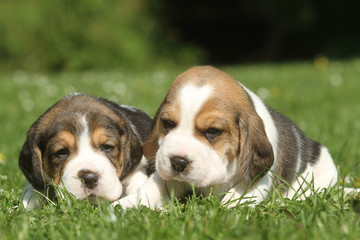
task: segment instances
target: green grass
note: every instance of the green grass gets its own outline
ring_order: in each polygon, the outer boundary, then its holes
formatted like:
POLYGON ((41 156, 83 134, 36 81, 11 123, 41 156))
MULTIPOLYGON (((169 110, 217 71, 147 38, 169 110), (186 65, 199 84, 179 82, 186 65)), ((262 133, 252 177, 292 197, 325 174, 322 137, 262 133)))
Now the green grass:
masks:
MULTIPOLYGON (((0 207, 0 239, 130 239, 360 239, 360 200, 342 197, 340 191, 335 189, 323 194, 318 194, 303 201, 279 200, 273 196, 255 208, 240 206, 230 210, 222 207, 215 197, 200 198, 192 197, 186 205, 174 203, 169 205, 162 211, 155 211, 142 207, 125 211, 117 207, 113 213, 103 204, 94 210, 87 202, 74 200, 61 202, 55 206, 47 205, 36 211, 28 212, 18 206, 24 183, 24 178, 17 165, 18 154, 25 139, 26 131, 34 120, 57 100, 68 94, 75 92, 84 92, 138 107, 153 115, 174 78, 185 69, 159 69, 152 72, 139 72, 123 71, 50 74, 31 74, 20 71, 9 73, 0 73, 0 207)), ((249 88, 264 97, 266 103, 292 119, 311 137, 325 144, 329 149, 343 176, 352 176, 352 185, 359 185, 360 155, 360 106, 360 58, 315 66, 312 62, 306 62, 287 64, 270 64, 221 67, 249 88)))

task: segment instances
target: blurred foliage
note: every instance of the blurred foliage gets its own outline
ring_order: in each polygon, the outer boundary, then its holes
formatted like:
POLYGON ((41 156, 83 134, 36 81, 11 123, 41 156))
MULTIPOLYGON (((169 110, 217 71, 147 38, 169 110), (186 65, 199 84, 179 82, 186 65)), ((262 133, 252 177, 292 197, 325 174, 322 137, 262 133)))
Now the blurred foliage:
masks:
POLYGON ((0 0, 0 68, 9 70, 18 68, 35 71, 44 70, 50 71, 71 70, 82 70, 96 68, 143 68, 159 62, 179 61, 190 62, 197 59, 200 55, 190 47, 182 47, 166 37, 157 21, 156 15, 159 4, 158 0, 75 0, 19 0, 15 1, 7 0, 0 0))
POLYGON ((174 0, 170 1, 160 0, 40 0, 0 0, 0 70, 60 71, 67 70, 81 70, 125 68, 136 69, 148 69, 161 65, 191 65, 201 62, 216 64, 226 64, 259 61, 276 61, 308 59, 320 54, 324 54, 332 58, 344 58, 358 56, 360 52, 360 29, 357 25, 360 3, 350 0, 339 3, 334 0, 308 0, 291 2, 284 0, 229 0, 221 3, 215 0, 174 0))
POLYGON ((277 0, 229 0, 220 2, 216 0, 173 0, 164 2, 165 8, 166 23, 170 30, 175 28, 179 31, 184 42, 192 42, 201 46, 207 54, 207 61, 223 64, 258 61, 281 61, 305 59, 313 59, 316 55, 321 53, 333 58, 344 58, 360 56, 360 30, 359 23, 360 1, 346 0, 340 2, 335 0, 307 0, 299 1, 277 0))

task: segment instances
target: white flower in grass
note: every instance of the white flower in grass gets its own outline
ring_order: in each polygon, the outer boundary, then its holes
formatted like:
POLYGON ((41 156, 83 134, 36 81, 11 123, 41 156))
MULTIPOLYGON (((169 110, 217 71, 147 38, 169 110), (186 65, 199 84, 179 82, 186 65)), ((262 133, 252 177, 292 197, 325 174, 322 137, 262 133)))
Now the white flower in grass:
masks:
POLYGON ((9 211, 9 213, 11 213, 15 211, 17 209, 18 209, 19 206, 17 205, 12 207, 11 207, 9 211))
POLYGON ((346 184, 350 184, 352 181, 352 179, 348 176, 347 175, 344 179, 344 183, 346 184))
POLYGON ((115 93, 121 96, 123 96, 126 92, 127 88, 126 85, 125 85, 121 82, 116 83, 113 87, 114 89, 114 91, 115 93))
POLYGON ((332 74, 334 75, 330 76, 330 82, 334 87, 338 87, 342 85, 343 81, 343 77, 339 74, 332 74))
POLYGON ((27 82, 28 80, 28 76, 25 71, 21 70, 16 70, 13 74, 13 79, 15 83, 19 84, 23 84, 27 82))
POLYGON ((35 84, 39 87, 43 87, 47 85, 48 85, 49 81, 47 77, 48 76, 42 75, 40 76, 38 76, 35 81, 35 84))
POLYGON ((45 87, 45 91, 48 96, 52 97, 56 96, 59 90, 57 86, 53 85, 48 85, 45 87))
POLYGON ((34 108, 34 102, 30 99, 26 99, 22 101, 22 106, 25 111, 28 112, 32 111, 34 108))
POLYGON ((260 98, 264 99, 264 100, 269 98, 270 96, 270 90, 266 88, 260 88, 259 90, 258 88, 257 94, 260 98))

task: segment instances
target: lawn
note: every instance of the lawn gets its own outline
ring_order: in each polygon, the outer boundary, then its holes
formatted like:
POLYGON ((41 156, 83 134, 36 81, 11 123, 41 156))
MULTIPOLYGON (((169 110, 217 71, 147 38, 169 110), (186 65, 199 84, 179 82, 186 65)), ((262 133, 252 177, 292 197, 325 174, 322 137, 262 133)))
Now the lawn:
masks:
MULTIPOLYGON (((160 69, 144 72, 121 71, 48 74, 31 74, 20 70, 10 73, 0 73, 0 210, 0 239, 181 239, 360 239, 360 198, 344 197, 337 188, 322 194, 318 194, 303 201, 298 201, 276 198, 275 194, 257 207, 239 206, 233 209, 222 208, 215 197, 199 198, 192 196, 186 204, 171 203, 162 210, 155 211, 142 207, 125 211, 117 207, 114 212, 108 210, 106 203, 95 209, 86 202, 73 200, 61 202, 55 206, 51 205, 44 206, 36 211, 28 212, 18 206, 24 183, 24 178, 17 164, 19 151, 25 139, 26 131, 34 120, 57 100, 74 92, 83 92, 107 98, 117 102, 138 107, 153 115, 174 78, 186 69, 182 68, 160 69)), ((263 98, 266 103, 295 121, 309 136, 325 144, 329 149, 340 171, 341 178, 350 185, 359 187, 360 167, 360 93, 360 59, 341 61, 332 61, 322 58, 314 62, 307 62, 280 64, 269 64, 221 67, 263 98)))

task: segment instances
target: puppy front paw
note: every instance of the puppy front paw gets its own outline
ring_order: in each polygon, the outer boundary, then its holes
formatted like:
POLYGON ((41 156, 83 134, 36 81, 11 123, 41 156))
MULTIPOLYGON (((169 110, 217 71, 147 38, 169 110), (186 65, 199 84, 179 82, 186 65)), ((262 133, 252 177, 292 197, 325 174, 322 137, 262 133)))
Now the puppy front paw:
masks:
POLYGON ((136 195, 130 195, 116 201, 112 203, 113 208, 114 207, 118 205, 125 209, 128 208, 137 207, 139 203, 138 199, 136 195))

